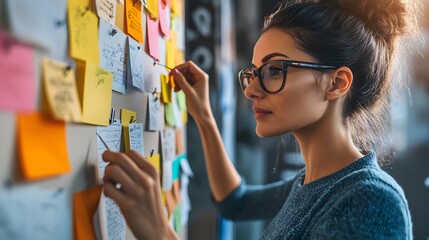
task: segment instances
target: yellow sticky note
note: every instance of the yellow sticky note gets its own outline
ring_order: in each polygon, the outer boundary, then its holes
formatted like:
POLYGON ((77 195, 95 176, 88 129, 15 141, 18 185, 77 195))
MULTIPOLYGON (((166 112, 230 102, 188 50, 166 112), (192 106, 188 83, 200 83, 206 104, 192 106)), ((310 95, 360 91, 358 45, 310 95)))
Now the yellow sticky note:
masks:
POLYGON ((126 18, 126 32, 137 41, 141 43, 143 42, 142 28, 141 19, 142 21, 141 12, 141 3, 140 1, 130 0, 126 0, 125 4, 126 18))
POLYGON ((77 76, 78 90, 82 108, 82 117, 81 122, 90 124, 108 126, 111 108, 112 90, 113 74, 97 65, 90 62, 77 61, 77 76))
MULTIPOLYGON (((171 67, 169 68, 173 68, 176 66, 175 59, 176 50, 176 46, 172 40, 166 40, 166 66, 171 67)), ((169 33, 173 33, 172 31, 169 33)))
POLYGON ((152 156, 147 158, 147 159, 158 171, 159 173, 160 169, 160 154, 156 154, 152 156))
POLYGON ((185 55, 183 51, 177 50, 175 56, 175 64, 178 65, 179 65, 185 62, 185 57, 184 57, 185 55))
POLYGON ((172 101, 172 97, 171 86, 169 83, 169 79, 167 75, 160 74, 161 82, 161 92, 162 98, 161 98, 163 103, 171 103, 172 101))
POLYGON ((90 0, 68 0, 68 14, 69 34, 70 52, 70 56, 76 59, 90 61, 96 64, 99 64, 98 37, 98 18, 90 9, 90 0))
POLYGON ((115 25, 123 32, 125 32, 125 23, 124 19, 125 9, 124 4, 117 2, 116 9, 115 25))
POLYGON ((182 14, 182 3, 183 5, 182 1, 178 0, 171 0, 171 10, 173 14, 177 16, 181 16, 182 14))
POLYGON ((158 17, 158 0, 148 0, 146 1, 147 3, 146 7, 148 11, 151 18, 153 19, 157 19, 158 17))
POLYGON ((69 67, 65 64, 57 61, 46 58, 44 58, 42 62, 43 66, 43 78, 45 94, 52 114, 55 119, 67 121, 79 121, 81 118, 81 108, 77 92, 76 81, 74 70, 69 67))
POLYGON ((102 190, 102 185, 101 185, 73 194, 73 215, 74 235, 76 240, 96 239, 96 235, 93 222, 93 216, 97 209, 102 190))
POLYGON ((129 110, 125 109, 121 109, 120 115, 123 128, 123 133, 125 149, 126 152, 130 150, 130 146, 129 129, 129 123, 134 123, 137 121, 136 116, 136 112, 134 111, 129 110))
POLYGON ((182 120, 183 124, 187 124, 188 122, 188 112, 186 111, 182 112, 181 111, 182 116, 182 120))
POLYGON ((28 180, 33 180, 57 175, 69 172, 71 169, 68 158, 66 142, 65 122, 56 121, 38 112, 26 114, 17 114, 17 123, 18 149, 21 168, 24 178, 28 180))

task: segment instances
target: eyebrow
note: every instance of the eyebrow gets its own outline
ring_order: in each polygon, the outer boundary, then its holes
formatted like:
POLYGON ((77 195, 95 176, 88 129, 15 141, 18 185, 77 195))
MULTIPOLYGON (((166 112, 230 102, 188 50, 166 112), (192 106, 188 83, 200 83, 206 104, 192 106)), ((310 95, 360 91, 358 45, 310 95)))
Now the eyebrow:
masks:
MULTIPOLYGON (((262 58, 262 63, 264 63, 268 61, 274 57, 280 56, 283 57, 290 58, 290 57, 284 54, 276 52, 272 53, 271 53, 262 58)), ((256 68, 256 67, 252 62, 252 66, 256 68)))

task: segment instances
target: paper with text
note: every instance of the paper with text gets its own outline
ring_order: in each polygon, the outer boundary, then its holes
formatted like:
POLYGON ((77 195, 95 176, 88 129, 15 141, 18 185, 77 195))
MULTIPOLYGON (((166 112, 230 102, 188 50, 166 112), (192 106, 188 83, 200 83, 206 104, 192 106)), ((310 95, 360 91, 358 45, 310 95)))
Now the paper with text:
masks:
POLYGON ((122 128, 122 124, 117 120, 110 125, 106 127, 97 127, 97 141, 98 163, 98 176, 97 178, 101 184, 103 182, 105 167, 109 164, 102 159, 102 155, 107 149, 105 143, 111 151, 118 152, 120 151, 121 141, 122 128))
POLYGON ((148 120, 147 126, 149 131, 156 131, 161 130, 163 118, 163 114, 161 112, 161 102, 159 98, 154 96, 153 94, 148 94, 148 102, 147 106, 148 112, 147 116, 148 120))
POLYGON ((127 72, 127 87, 143 92, 145 88, 144 83, 144 65, 142 53, 144 52, 143 48, 138 42, 131 38, 128 38, 128 51, 127 72))
POLYGON ((17 131, 20 166, 25 179, 32 180, 53 176, 69 172, 71 169, 67 152, 65 122, 56 121, 38 112, 33 113, 25 114, 17 114, 17 131))
POLYGON ((124 33, 114 26, 109 24, 103 20, 100 20, 99 31, 100 62, 100 66, 113 73, 114 76, 113 81, 113 90, 121 93, 125 93, 126 77, 127 55, 126 45, 127 41, 127 37, 124 33))
POLYGON ((135 111, 133 111, 126 109, 122 108, 120 112, 121 120, 122 125, 124 129, 124 135, 123 133, 124 139, 124 144, 125 150, 126 152, 130 150, 130 144, 129 129, 128 127, 130 123, 135 123, 137 120, 137 115, 135 111))
POLYGON ((77 59, 85 61, 89 61, 96 64, 99 64, 99 60, 98 33, 97 29, 98 23, 98 19, 96 15, 90 10, 90 0, 68 0, 68 14, 69 34, 70 56, 77 59))
POLYGON ((118 205, 112 199, 107 197, 102 192, 99 202, 97 210, 93 217, 94 221, 94 227, 96 231, 97 239, 110 240, 126 240, 126 223, 118 205))
POLYGON ((107 126, 109 124, 112 96, 112 90, 113 74, 105 69, 90 62, 77 61, 77 83, 80 101, 82 106, 82 122, 97 125, 107 126))
POLYGON ((95 0, 96 8, 97 15, 98 15, 100 19, 102 19, 112 25, 115 25, 116 10, 116 6, 117 6, 116 0, 95 0))
POLYGON ((143 156, 144 156, 144 148, 143 127, 143 123, 133 123, 129 125, 129 133, 130 149, 136 151, 143 156))
POLYGON ((34 63, 35 58, 34 54, 34 50, 26 46, 20 44, 14 41, 4 32, 0 31, 0 47, 0 60, 0 71, 1 75, 0 80, 0 109, 17 112, 30 112, 36 110, 36 79, 34 63))
POLYGON ((81 120, 81 108, 76 85, 76 79, 74 71, 71 67, 64 63, 46 58, 42 59, 43 69, 43 78, 45 95, 49 105, 51 113, 55 119, 70 122, 76 122, 81 120))
POLYGON ((162 162, 172 161, 174 160, 176 155, 176 151, 175 146, 176 148, 175 137, 175 130, 172 128, 165 128, 160 132, 161 136, 161 140, 162 158, 162 162))
POLYGON ((141 9, 142 11, 141 1, 130 0, 126 0, 125 4, 125 8, 126 14, 125 12, 126 20, 126 31, 130 36, 136 40, 141 43, 143 42, 142 26, 141 22, 142 18, 141 14, 142 16, 141 9))

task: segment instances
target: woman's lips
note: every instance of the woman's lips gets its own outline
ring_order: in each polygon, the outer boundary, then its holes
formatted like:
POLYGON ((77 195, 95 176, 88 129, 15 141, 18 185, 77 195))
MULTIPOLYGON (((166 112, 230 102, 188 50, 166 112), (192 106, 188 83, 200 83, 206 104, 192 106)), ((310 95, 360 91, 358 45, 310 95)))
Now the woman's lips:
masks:
POLYGON ((254 118, 257 119, 259 119, 267 116, 271 114, 272 112, 268 110, 262 109, 257 107, 253 107, 254 114, 254 118))

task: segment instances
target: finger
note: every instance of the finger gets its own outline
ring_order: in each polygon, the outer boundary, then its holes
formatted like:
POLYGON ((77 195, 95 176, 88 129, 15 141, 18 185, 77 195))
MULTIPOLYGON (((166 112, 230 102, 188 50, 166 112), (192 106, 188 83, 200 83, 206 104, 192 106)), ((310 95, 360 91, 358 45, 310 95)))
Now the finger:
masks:
POLYGON ((127 200, 128 201, 126 196, 124 193, 117 189, 116 190, 115 186, 111 183, 108 182, 104 184, 103 191, 106 197, 108 197, 114 200, 121 208, 126 205, 127 200))
POLYGON ((181 88, 185 93, 186 94, 192 92, 193 89, 192 88, 190 84, 183 74, 175 68, 171 71, 175 81, 176 85, 177 86, 181 88))
POLYGON ((145 172, 149 174, 154 180, 158 180, 159 176, 157 169, 145 158, 142 156, 137 152, 133 150, 126 152, 126 154, 136 163, 137 166, 145 172))
POLYGON ((127 155, 122 153, 109 151, 105 151, 102 156, 103 160, 112 163, 119 165, 123 169, 135 180, 140 182, 142 179, 141 171, 134 161, 130 159, 127 155))
POLYGON ((122 184, 121 185, 121 190, 127 195, 134 195, 134 190, 138 187, 134 180, 118 165, 110 163, 106 168, 105 170, 105 174, 103 180, 106 183, 110 183, 115 185, 116 188, 116 183, 122 184))
POLYGON ((187 74, 194 78, 199 78, 205 75, 206 73, 192 61, 188 61, 184 63, 177 66, 176 68, 180 71, 187 74))

